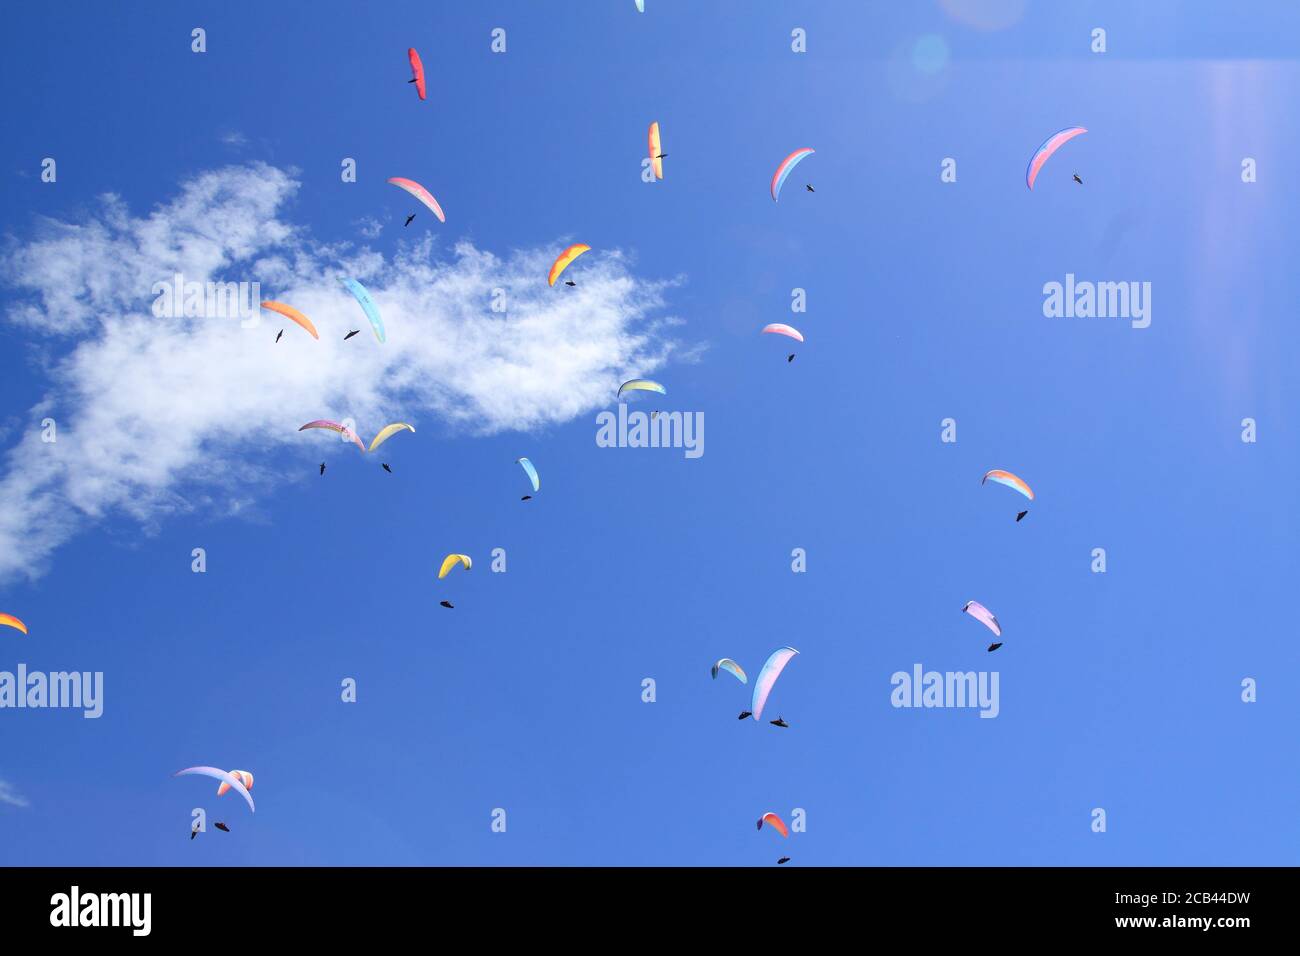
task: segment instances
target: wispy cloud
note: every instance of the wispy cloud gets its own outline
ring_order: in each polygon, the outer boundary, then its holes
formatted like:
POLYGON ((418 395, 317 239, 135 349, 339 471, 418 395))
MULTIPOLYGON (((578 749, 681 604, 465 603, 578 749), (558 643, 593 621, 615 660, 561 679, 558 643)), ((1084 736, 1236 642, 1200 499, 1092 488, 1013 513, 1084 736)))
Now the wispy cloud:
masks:
POLYGON ((502 259, 465 241, 446 251, 427 236, 389 257, 363 246, 323 244, 280 216, 298 187, 291 174, 262 163, 209 171, 182 185, 178 195, 143 217, 132 216, 117 197, 106 196, 98 216, 77 224, 45 220, 30 241, 12 240, 0 263, 0 275, 18 294, 6 317, 32 335, 53 337, 48 389, 29 411, 27 430, 0 472, 0 579, 44 572, 54 551, 89 522, 124 513, 149 528, 180 511, 247 506, 253 489, 264 491, 278 479, 260 465, 269 447, 292 446, 318 458, 324 447, 320 434, 299 434, 296 427, 313 418, 352 418, 366 437, 387 421, 439 419, 454 430, 483 434, 557 425, 610 402, 620 380, 650 373, 681 349, 672 337, 680 321, 663 314, 665 283, 640 279, 617 251, 583 257, 576 288, 546 286, 545 274, 564 237, 545 249, 519 250, 502 259), (154 318, 154 285, 179 272, 189 281, 259 281, 263 298, 290 303, 310 317, 321 331, 320 342, 269 312, 257 328, 242 328, 238 318, 154 318), (367 284, 387 326, 387 344, 375 342, 356 303, 337 281, 344 274, 367 284), (57 422, 57 442, 42 442, 40 424, 47 416, 57 422), (364 328, 363 335, 343 343, 348 328, 364 328), (272 341, 281 324, 290 325, 279 345, 272 341))
POLYGON ((226 145, 238 148, 247 145, 247 137, 242 133, 238 131, 228 131, 220 135, 221 142, 226 145))
POLYGON ((6 804, 20 808, 25 808, 29 806, 29 801, 16 791, 13 786, 3 779, 0 779, 0 804, 6 804))
POLYGON ((382 232, 384 227, 382 223, 373 217, 368 216, 360 219, 354 223, 362 237, 369 239, 377 238, 382 232))

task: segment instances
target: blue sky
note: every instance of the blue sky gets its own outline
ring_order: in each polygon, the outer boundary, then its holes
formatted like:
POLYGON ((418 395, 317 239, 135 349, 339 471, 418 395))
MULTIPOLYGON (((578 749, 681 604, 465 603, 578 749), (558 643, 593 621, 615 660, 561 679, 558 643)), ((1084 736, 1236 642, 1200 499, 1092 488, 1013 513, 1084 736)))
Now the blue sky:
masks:
POLYGON ((23 617, 32 633, 0 635, 0 669, 104 671, 104 717, 54 710, 0 713, 0 863, 101 865, 596 864, 801 865, 1286 864, 1294 861, 1298 655, 1287 625, 1299 527, 1293 274, 1297 64, 1299 14, 1284 3, 1223 4, 813 3, 573 2, 387 3, 382 14, 342 3, 139 5, 128 15, 93 4, 12 10, 0 65, 8 115, 0 162, 5 237, 0 332, 0 610, 23 617), (223 249, 211 275, 308 296, 323 339, 208 323, 200 334, 150 317, 147 276, 169 277, 173 258, 123 238, 149 216, 176 249, 198 229, 223 249), (597 447, 595 413, 615 406, 611 384, 644 373, 669 388, 653 407, 705 413, 705 454, 597 447), (940 671, 998 670, 1001 714, 891 708, 890 675, 918 664, 940 671), (1152 322, 1044 318, 1042 285, 1065 277, 1152 283, 1152 322), (735 720, 748 694, 709 665, 729 655, 751 672, 780 644, 799 648, 768 705, 791 729, 735 720), (330 283, 342 264, 370 271, 390 339, 339 339, 362 315, 330 283), (371 457, 296 424, 353 411, 366 438, 387 420, 417 425, 371 457), (257 814, 172 771, 197 763, 252 770, 257 814), (1025 190, 1024 163, 1045 136, 1068 125, 1088 126, 1025 190), (548 260, 572 240, 595 248, 573 267, 577 290, 545 287, 548 260), (1039 495, 1022 523, 1016 495, 978 482, 991 467, 1022 474, 1039 495), (445 226, 418 210, 386 177, 423 181, 448 211, 445 226), (647 123, 663 125, 666 180, 640 181, 647 123), (766 188, 776 162, 801 145, 816 148, 773 205, 766 188), (1006 646, 987 655, 987 632, 957 610, 973 598, 999 615, 1006 646), (491 326, 488 289, 504 274, 520 311, 491 326), (809 821, 787 841, 752 825, 766 809, 809 821), (760 327, 784 320, 805 331, 796 361, 760 327), (407 83, 406 47, 423 54, 430 96, 421 104, 407 83), (925 73, 911 54, 923 37, 941 37, 949 56, 925 73), (475 570, 436 582, 437 563, 452 550, 472 554, 475 570), (234 830, 187 840, 192 807, 234 830), (540 469, 542 492, 524 503, 523 454, 540 469), (500 355, 538 363, 501 379, 489 374, 500 355), (216 234, 253 224, 247 256, 216 234), (989 30, 954 12, 1010 13, 989 30), (37 439, 45 415, 60 423, 55 447, 37 439), (144 286, 112 286, 122 260, 144 286), (339 702, 342 678, 358 680, 358 703, 339 702), (341 158, 357 159, 358 183, 340 182, 341 158), (1239 700, 1244 677, 1259 681, 1258 703, 1239 700), (794 287, 807 289, 808 313, 790 313, 794 287), (1258 160, 1258 183, 1241 182, 1242 158, 1258 160), (193 27, 207 29, 207 53, 189 51, 193 27), (57 183, 40 182, 42 158, 57 159, 57 183), (793 28, 807 30, 808 53, 789 51, 793 28), (1106 808, 1107 833, 1090 832, 1092 808, 1106 808), (490 52, 492 28, 507 30, 507 53, 490 52), (939 181, 944 157, 957 159, 957 183, 939 181), (790 572, 794 547, 808 550, 807 573, 790 572), (1258 442, 1240 441, 1244 417, 1258 420, 1258 442), (190 572, 194 547, 207 550, 207 573, 190 572), (1107 549, 1107 573, 1090 572, 1095 547, 1107 549), (1088 52, 1099 25, 1109 51, 1088 52))

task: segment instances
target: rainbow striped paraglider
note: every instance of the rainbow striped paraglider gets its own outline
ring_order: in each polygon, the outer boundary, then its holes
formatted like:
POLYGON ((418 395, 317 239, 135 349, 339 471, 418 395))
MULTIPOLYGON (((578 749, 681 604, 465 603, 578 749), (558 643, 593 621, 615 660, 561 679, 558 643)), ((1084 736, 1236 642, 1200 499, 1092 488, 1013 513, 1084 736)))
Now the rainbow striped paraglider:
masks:
POLYGON ((1023 479, 1013 473, 999 469, 994 469, 986 473, 981 480, 981 484, 991 481, 1016 490, 1030 500, 1034 500, 1035 496, 1032 490, 1023 479))
POLYGON ((783 186, 791 171, 805 158, 815 152, 812 148, 802 148, 794 151, 781 162, 774 173, 771 182, 771 194, 774 201, 779 201, 779 195, 783 186))

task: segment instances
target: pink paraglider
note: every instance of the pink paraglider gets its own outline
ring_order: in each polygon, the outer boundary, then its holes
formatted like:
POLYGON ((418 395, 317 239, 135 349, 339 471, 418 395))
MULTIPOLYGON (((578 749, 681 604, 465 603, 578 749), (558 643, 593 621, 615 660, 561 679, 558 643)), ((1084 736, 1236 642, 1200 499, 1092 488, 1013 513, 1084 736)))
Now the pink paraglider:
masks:
POLYGON ((780 334, 794 339, 799 342, 804 342, 804 337, 800 331, 786 324, 780 323, 773 323, 766 326, 762 329, 762 334, 780 334))
POLYGON ((976 601, 968 601, 961 611, 970 615, 990 629, 997 637, 1002 635, 1001 627, 996 618, 986 607, 976 601))
POLYGON ((750 713, 755 721, 759 720, 769 695, 777 679, 790 659, 799 653, 795 648, 784 646, 773 652, 763 666, 757 678, 753 689, 750 713))
POLYGON ((1031 158, 1026 171, 1026 180, 1028 188, 1032 190, 1037 176, 1045 163, 1064 143, 1077 136, 1087 132, 1086 128, 1078 127, 1072 127, 1060 131, 1054 134, 1041 144, 1031 158))

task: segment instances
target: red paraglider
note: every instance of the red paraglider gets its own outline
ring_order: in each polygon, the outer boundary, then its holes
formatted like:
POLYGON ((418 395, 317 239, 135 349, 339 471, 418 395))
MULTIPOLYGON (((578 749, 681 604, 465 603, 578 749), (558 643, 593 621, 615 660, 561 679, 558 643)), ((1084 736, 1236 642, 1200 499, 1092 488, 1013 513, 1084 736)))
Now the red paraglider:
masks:
POLYGON ((413 48, 408 48, 408 57, 413 75, 413 79, 407 82, 414 83, 420 100, 426 100, 426 84, 424 71, 421 59, 417 51, 413 48))

